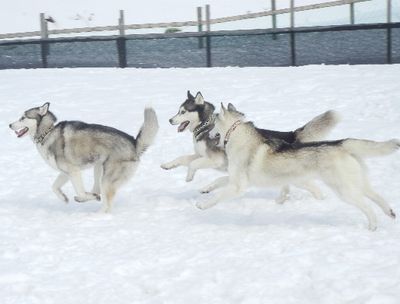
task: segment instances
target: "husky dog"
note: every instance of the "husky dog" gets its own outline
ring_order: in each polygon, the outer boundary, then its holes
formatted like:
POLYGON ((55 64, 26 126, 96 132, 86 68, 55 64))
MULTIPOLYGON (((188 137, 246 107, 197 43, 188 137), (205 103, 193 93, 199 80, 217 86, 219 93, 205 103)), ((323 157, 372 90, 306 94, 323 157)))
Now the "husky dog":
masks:
POLYGON ((49 165, 60 172, 53 185, 53 190, 58 197, 65 202, 69 200, 60 188, 70 180, 77 195, 73 198, 78 202, 83 202, 102 199, 103 203, 102 211, 111 212, 113 198, 118 188, 133 175, 139 163, 140 156, 152 144, 158 129, 158 123, 155 111, 147 107, 144 112, 144 123, 136 138, 116 129, 102 125, 90 124, 78 121, 62 121, 56 124, 56 116, 49 109, 49 102, 44 105, 26 110, 19 120, 9 125, 19 138, 28 134, 35 144, 40 154, 49 165), (90 167, 94 167, 94 185, 91 192, 86 192, 82 183, 81 170, 90 167))
MULTIPOLYGON (((217 146, 214 139, 210 139, 209 132, 213 129, 215 117, 214 113, 215 107, 210 103, 205 101, 200 91, 194 97, 188 90, 186 101, 182 103, 177 114, 168 121, 173 125, 179 124, 178 132, 182 132, 189 129, 193 134, 194 154, 182 156, 170 162, 164 164, 160 167, 167 170, 180 166, 188 166, 186 181, 192 181, 195 174, 196 170, 204 168, 214 168, 225 172, 227 168, 227 158, 223 148, 217 146)), ((289 143, 299 142, 303 142, 319 140, 326 136, 338 122, 338 115, 333 111, 327 111, 313 119, 302 127, 290 132, 282 132, 255 128, 262 137, 281 139, 289 143)), ((224 176, 219 178, 199 191, 203 193, 207 193, 222 186, 228 182, 228 177, 224 176)), ((310 183, 302 186, 312 193, 314 197, 321 199, 322 195, 319 191, 317 187, 310 183)), ((288 198, 289 192, 289 186, 284 186, 282 190, 277 202, 282 203, 288 198)))
POLYGON ((220 134, 216 137, 225 148, 228 160, 229 183, 212 198, 207 201, 197 203, 197 207, 201 209, 209 208, 221 201, 235 197, 242 193, 249 186, 276 186, 290 184, 302 184, 314 179, 320 179, 333 190, 343 200, 360 209, 368 218, 370 230, 376 230, 377 222, 375 214, 365 201, 364 197, 368 198, 378 205, 386 215, 395 218, 395 213, 383 198, 372 189, 368 180, 363 159, 367 157, 382 156, 392 153, 400 148, 400 140, 394 139, 382 142, 356 139, 344 139, 333 141, 327 141, 289 144, 276 138, 265 138, 257 130, 251 122, 245 122, 243 114, 237 111, 233 105, 229 104, 227 110, 222 104, 220 113, 215 120, 215 132, 220 134))

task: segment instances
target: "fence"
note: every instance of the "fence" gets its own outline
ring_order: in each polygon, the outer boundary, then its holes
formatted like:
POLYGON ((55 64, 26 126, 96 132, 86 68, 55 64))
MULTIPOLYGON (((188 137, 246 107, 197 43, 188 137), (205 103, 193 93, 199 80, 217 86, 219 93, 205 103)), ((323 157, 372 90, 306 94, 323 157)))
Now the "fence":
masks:
POLYGON ((223 31, 163 34, 147 34, 139 35, 41 39, 0 42, 0 69, 15 68, 106 67, 131 67, 144 68, 248 66, 293 66, 311 64, 369 64, 400 63, 400 23, 384 23, 376 24, 294 28, 258 30, 223 31), (203 42, 204 48, 199 47, 203 42))

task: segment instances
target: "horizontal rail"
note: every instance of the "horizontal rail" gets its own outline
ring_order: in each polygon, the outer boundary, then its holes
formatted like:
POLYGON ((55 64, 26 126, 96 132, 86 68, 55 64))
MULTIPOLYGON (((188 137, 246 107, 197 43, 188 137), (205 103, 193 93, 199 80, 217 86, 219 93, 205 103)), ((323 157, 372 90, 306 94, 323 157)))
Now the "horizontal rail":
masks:
MULTIPOLYGON (((400 22, 395 23, 388 23, 366 24, 348 25, 326 26, 292 28, 270 29, 242 30, 230 30, 206 32, 207 31, 199 32, 171 33, 169 34, 140 34, 126 35, 125 40, 138 40, 161 39, 201 37, 211 36, 209 37, 232 36, 259 35, 272 34, 308 33, 345 31, 358 30, 385 29, 400 28, 400 22)), ((60 43, 83 42, 108 41, 114 41, 121 36, 115 35, 110 36, 99 36, 81 37, 59 38, 14 40, 0 41, 0 46, 9 45, 39 44, 44 42, 47 43, 60 43)))
MULTIPOLYGON (((291 12, 291 8, 286 8, 275 10, 244 14, 233 16, 210 19, 210 24, 216 24, 237 21, 282 14, 286 14, 291 12)), ((125 25, 125 30, 151 29, 156 28, 183 27, 197 26, 200 23, 197 21, 184 21, 182 22, 171 22, 136 24, 125 25)), ((80 28, 48 30, 48 34, 57 35, 64 34, 98 32, 109 31, 117 31, 120 29, 119 25, 114 25, 110 26, 86 27, 80 28)), ((361 2, 372 1, 370 0, 338 0, 329 2, 300 6, 294 8, 294 12, 306 11, 309 10, 326 8, 361 2)), ((40 31, 29 31, 31 32, 12 33, 0 34, 0 39, 32 37, 40 36, 40 31)), ((206 21, 202 20, 201 24, 205 25, 206 21)))

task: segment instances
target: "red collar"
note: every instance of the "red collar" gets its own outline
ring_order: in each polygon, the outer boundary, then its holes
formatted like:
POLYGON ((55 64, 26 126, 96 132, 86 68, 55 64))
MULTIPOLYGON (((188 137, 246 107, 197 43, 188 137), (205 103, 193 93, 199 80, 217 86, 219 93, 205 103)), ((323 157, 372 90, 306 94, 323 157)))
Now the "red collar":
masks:
POLYGON ((238 125, 242 123, 242 121, 240 120, 238 120, 230 127, 225 136, 224 143, 224 148, 225 148, 230 138, 232 132, 236 129, 238 125))

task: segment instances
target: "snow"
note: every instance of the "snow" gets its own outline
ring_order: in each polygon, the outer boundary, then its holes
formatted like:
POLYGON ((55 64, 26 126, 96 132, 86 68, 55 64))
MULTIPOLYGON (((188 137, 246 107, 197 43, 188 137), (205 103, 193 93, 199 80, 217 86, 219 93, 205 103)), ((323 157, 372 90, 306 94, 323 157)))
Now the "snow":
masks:
MULTIPOLYGON (((250 0, 242 1, 220 0, 171 0, 167 1, 157 0, 138 1, 124 0, 105 1, 89 0, 82 1, 78 0, 61 1, 47 0, 15 0, 2 3, 0 14, 0 33, 35 31, 39 30, 39 12, 54 17, 56 24, 49 23, 49 29, 75 28, 80 27, 118 25, 119 9, 125 10, 125 24, 157 22, 166 22, 196 20, 196 7, 210 4, 212 17, 222 17, 266 10, 270 10, 271 0, 250 0)), ((344 6, 303 12, 296 14, 296 26, 344 24, 349 24, 349 6, 344 6)), ((372 0, 367 2, 355 4, 356 23, 377 22, 386 22, 386 0, 372 0)), ((214 30, 221 29, 267 28, 271 26, 271 16, 255 19, 217 25, 213 26, 214 30)), ((393 10, 393 21, 400 21, 400 0, 392 0, 393 10)), ((289 14, 277 16, 278 27, 289 27, 289 14)), ((296 6, 326 2, 333 0, 295 0, 296 6)), ((275 2, 278 9, 290 7, 290 0, 280 0, 275 2)), ((129 33, 138 33, 144 31, 129 31, 129 33)), ((185 30, 198 30, 195 28, 185 28, 185 30)), ((108 34, 104 32, 94 34, 108 34)), ((158 32, 161 30, 150 30, 158 32)))
MULTIPOLYGON (((0 70, 0 98, 2 102, 0 113, 0 135, 3 139, 0 149, 0 298, 2 304, 68 303, 174 303, 274 303, 343 303, 396 304, 400 296, 400 225, 374 207, 379 220, 378 231, 367 231, 367 220, 361 212, 341 201, 322 184, 325 200, 317 202, 309 193, 293 188, 291 199, 282 206, 274 202, 279 189, 250 189, 243 197, 222 203, 211 209, 202 212, 194 207, 195 201, 207 199, 198 189, 223 173, 210 170, 199 171, 192 183, 185 183, 185 168, 168 171, 161 170, 160 164, 192 150, 190 133, 178 134, 168 121, 176 112, 188 89, 201 90, 206 99, 218 105, 221 101, 233 103, 260 127, 281 130, 293 130, 324 110, 335 109, 341 113, 342 120, 329 138, 354 137, 381 140, 397 137, 400 126, 400 65, 350 66, 321 66, 293 68, 133 69, 0 70), (145 105, 151 104, 159 114, 160 130, 156 142, 144 155, 137 174, 117 195, 113 214, 98 214, 99 203, 61 203, 50 188, 57 173, 45 164, 28 138, 17 139, 7 124, 17 119, 29 107, 40 105, 46 101, 52 102, 50 107, 60 120, 75 119, 114 126, 135 136, 141 124, 145 105)), ((400 154, 368 160, 371 181, 377 191, 386 198, 395 211, 400 215, 399 188, 400 154)), ((91 171, 84 176, 87 187, 91 186, 91 171)), ((70 198, 74 195, 69 184, 65 189, 70 198)))

